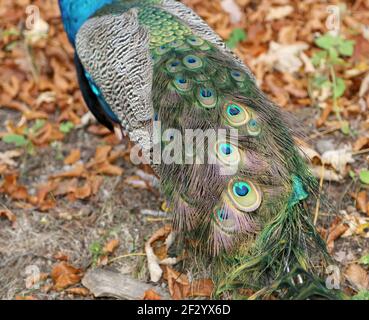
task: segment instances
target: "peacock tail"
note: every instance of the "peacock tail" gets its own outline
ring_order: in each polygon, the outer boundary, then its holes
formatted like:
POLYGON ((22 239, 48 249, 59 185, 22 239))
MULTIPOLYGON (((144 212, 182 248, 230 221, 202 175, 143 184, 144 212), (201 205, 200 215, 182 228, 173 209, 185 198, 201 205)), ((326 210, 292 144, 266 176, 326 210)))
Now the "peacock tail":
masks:
POLYGON ((318 197, 317 184, 294 142, 293 133, 286 124, 286 117, 258 88, 250 71, 229 50, 205 23, 190 10, 181 4, 171 0, 119 1, 84 1, 83 14, 71 13, 72 6, 77 11, 78 1, 59 0, 64 22, 70 39, 76 49, 76 63, 81 88, 87 104, 98 120, 114 131, 118 127, 149 154, 151 163, 161 180, 161 189, 173 213, 173 227, 178 236, 177 242, 185 243, 189 252, 212 266, 213 279, 217 283, 216 298, 229 291, 236 295, 239 289, 252 288, 257 291, 274 284, 297 268, 308 273, 317 273, 317 267, 311 253, 321 253, 322 258, 327 259, 325 244, 315 230, 306 200, 318 197), (160 162, 155 163, 155 145, 162 150, 160 162), (161 124, 157 138, 151 128, 153 124, 161 124), (193 145, 187 136, 191 134, 196 139, 193 145))

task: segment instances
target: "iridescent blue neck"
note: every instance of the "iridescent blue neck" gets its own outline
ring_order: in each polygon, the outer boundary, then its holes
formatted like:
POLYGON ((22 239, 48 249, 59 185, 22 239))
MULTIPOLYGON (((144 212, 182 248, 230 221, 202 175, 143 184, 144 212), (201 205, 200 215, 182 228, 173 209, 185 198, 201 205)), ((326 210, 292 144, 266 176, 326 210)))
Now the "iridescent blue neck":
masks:
POLYGON ((79 29, 88 18, 105 5, 110 4, 116 0, 59 0, 59 5, 61 10, 63 23, 69 39, 74 46, 76 35, 79 29))

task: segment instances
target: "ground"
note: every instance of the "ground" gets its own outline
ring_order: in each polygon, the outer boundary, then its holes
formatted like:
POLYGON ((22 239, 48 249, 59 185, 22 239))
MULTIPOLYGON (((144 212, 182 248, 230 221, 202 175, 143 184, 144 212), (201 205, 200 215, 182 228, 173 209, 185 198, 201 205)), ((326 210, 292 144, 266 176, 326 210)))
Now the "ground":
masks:
MULTIPOLYGON (((129 158, 130 145, 128 140, 121 144, 88 114, 77 85, 73 63, 73 52, 63 31, 56 1, 3 0, 0 10, 0 278, 0 299, 92 299, 93 295, 80 284, 81 275, 98 264, 145 281, 149 279, 144 246, 149 237, 169 222, 164 202, 155 184, 155 177, 149 168, 132 164, 129 158), (29 31, 28 22, 38 7, 41 19, 29 31), (58 278, 61 269, 67 278, 58 278)), ((322 202, 309 204, 319 229, 341 271, 343 288, 350 296, 369 289, 368 265, 369 235, 368 179, 362 173, 368 169, 369 125, 368 98, 369 42, 365 25, 369 26, 369 1, 331 2, 341 10, 341 36, 348 41, 354 40, 354 51, 341 57, 345 64, 324 61, 318 66, 312 63, 315 52, 326 50, 315 41, 328 31, 325 23, 329 17, 326 1, 303 3, 291 0, 279 1, 259 1, 239 0, 232 2, 185 0, 186 4, 192 7, 219 33, 254 72, 263 90, 285 110, 293 115, 294 130, 303 132, 303 149, 312 159, 311 166, 321 184, 322 202), (327 79, 339 90, 336 78, 344 79, 344 92, 332 99, 332 85, 314 86, 315 75, 325 76, 329 68, 327 79), (273 43, 279 44, 279 50, 272 50, 273 43), (335 104, 339 106, 339 116, 335 111, 335 104), (292 47, 305 44, 301 50, 292 47)))

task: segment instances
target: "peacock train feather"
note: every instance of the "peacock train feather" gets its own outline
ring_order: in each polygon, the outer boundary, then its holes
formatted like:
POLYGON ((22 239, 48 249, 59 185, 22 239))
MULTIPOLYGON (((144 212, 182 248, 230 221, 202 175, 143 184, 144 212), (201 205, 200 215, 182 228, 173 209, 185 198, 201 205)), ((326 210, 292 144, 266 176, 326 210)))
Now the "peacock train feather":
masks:
MULTIPOLYGON (((161 188, 173 212, 173 227, 196 259, 211 268, 212 277, 217 284, 214 298, 232 292, 235 299, 242 288, 251 288, 260 293, 281 290, 284 283, 295 284, 297 278, 305 283, 311 293, 323 292, 321 284, 314 286, 320 290, 311 290, 311 275, 319 271, 311 253, 318 253, 327 258, 325 245, 314 228, 306 201, 308 197, 317 197, 317 185, 294 143, 293 134, 286 124, 285 116, 258 88, 250 71, 224 44, 220 38, 190 9, 173 0, 72 0, 59 0, 65 29, 76 50, 75 58, 80 86, 88 106, 100 122, 112 130, 120 130, 141 147, 161 179, 161 188), (189 144, 182 138, 191 129, 197 139, 201 133, 206 132, 206 144, 197 143, 183 154, 158 164, 152 161, 153 139, 152 123, 160 120, 162 134, 174 129, 183 134, 179 138, 172 134, 163 135, 159 143, 162 147, 184 147, 189 144), (221 137, 210 133, 221 129, 226 134, 221 137), (197 161, 205 150, 207 155, 203 162, 197 161), (187 157, 196 160, 190 163, 186 162, 187 157)), ((164 161, 172 158, 170 152, 162 155, 164 161)), ((322 296, 330 296, 326 291, 322 296)))

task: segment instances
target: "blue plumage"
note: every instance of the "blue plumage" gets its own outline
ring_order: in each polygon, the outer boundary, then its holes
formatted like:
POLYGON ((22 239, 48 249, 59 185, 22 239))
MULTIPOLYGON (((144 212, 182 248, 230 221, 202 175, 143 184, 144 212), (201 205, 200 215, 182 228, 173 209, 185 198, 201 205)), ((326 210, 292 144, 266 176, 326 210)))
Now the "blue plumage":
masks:
POLYGON ((74 45, 77 32, 83 24, 90 17, 98 10, 104 6, 113 3, 115 0, 59 0, 59 4, 61 9, 62 17, 66 32, 71 43, 74 45))
MULTIPOLYGON (((100 90, 89 74, 80 63, 76 52, 75 62, 78 75, 79 84, 85 101, 88 107, 98 120, 101 123, 111 130, 114 128, 114 123, 120 123, 117 117, 113 112, 108 104, 105 100, 100 90)), ((90 17, 98 10, 107 4, 111 4, 114 0, 86 0, 82 1, 70 0, 59 0, 59 4, 61 9, 62 17, 66 32, 71 43, 75 46, 76 34, 85 21, 90 17)))

